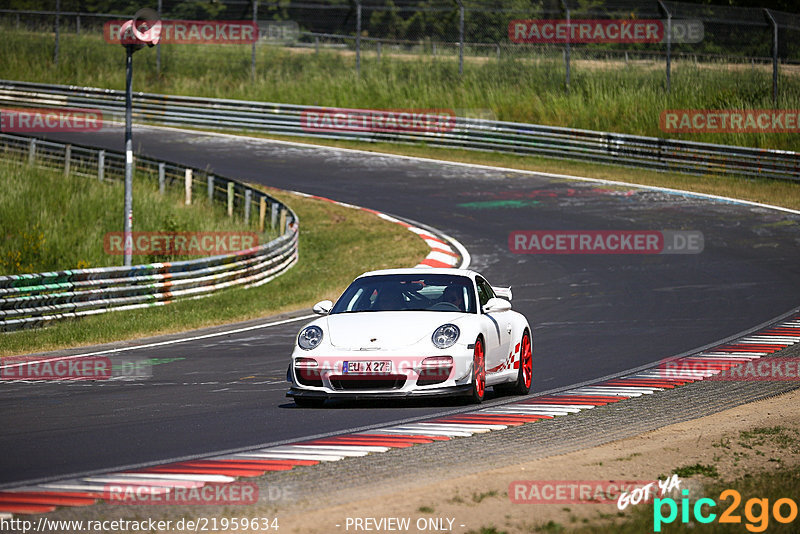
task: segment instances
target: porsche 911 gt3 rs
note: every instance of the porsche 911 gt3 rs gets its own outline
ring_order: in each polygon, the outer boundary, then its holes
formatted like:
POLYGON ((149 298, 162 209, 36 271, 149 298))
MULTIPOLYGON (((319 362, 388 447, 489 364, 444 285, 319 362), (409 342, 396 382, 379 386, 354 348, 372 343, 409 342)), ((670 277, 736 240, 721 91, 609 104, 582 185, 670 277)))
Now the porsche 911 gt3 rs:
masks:
POLYGON ((502 393, 527 394, 531 388, 533 341, 531 328, 524 315, 511 310, 511 288, 492 287, 479 273, 470 270, 409 268, 368 272, 360 276, 346 289, 337 302, 321 301, 314 306, 314 312, 322 316, 303 326, 297 337, 287 377, 292 384, 288 393, 298 406, 320 406, 326 399, 341 398, 357 399, 432 396, 463 396, 475 403, 482 402, 487 385, 502 393))

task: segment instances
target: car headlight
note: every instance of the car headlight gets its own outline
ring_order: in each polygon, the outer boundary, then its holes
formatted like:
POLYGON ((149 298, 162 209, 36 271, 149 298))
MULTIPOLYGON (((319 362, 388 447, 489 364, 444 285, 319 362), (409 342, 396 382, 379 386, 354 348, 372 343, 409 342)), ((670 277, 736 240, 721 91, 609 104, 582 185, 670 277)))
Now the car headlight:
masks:
POLYGON ((453 324, 444 324, 435 330, 432 336, 432 343, 438 348, 442 349, 450 347, 458 340, 460 333, 459 328, 453 324))
POLYGON ((322 340, 323 336, 323 332, 320 327, 311 325, 305 328, 299 333, 297 342, 300 349, 309 350, 316 348, 322 340))

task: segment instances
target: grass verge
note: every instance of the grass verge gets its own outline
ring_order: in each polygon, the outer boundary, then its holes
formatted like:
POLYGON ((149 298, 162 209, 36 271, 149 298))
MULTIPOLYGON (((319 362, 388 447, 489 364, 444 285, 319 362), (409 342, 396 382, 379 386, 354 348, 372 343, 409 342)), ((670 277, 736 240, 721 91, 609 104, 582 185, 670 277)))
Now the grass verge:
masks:
MULTIPOLYGON (((701 64, 678 60, 673 61, 671 91, 666 93, 663 69, 636 64, 624 65, 612 61, 601 68, 575 63, 568 93, 564 91, 564 65, 560 60, 509 56, 499 60, 465 61, 463 75, 459 75, 457 60, 419 55, 411 60, 363 54, 361 74, 356 76, 352 54, 324 50, 317 54, 299 49, 264 46, 257 47, 257 76, 251 80, 249 45, 163 45, 161 73, 156 70, 156 51, 142 50, 135 58, 134 89, 160 93, 340 107, 387 109, 409 108, 458 110, 460 114, 484 116, 484 110, 502 120, 767 148, 800 150, 800 137, 795 133, 714 133, 666 134, 660 130, 659 120, 663 110, 708 109, 800 109, 800 75, 787 69, 781 70, 779 102, 773 105, 770 69, 733 67, 725 63, 701 64)), ((104 42, 98 30, 77 36, 65 33, 60 38, 60 63, 53 65, 53 34, 22 31, 7 25, 3 30, 4 45, 0 50, 0 78, 124 89, 124 52, 121 46, 104 42)))
POLYGON ((285 274, 258 288, 228 290, 198 301, 179 301, 164 307, 107 313, 74 321, 57 322, 48 328, 5 334, 0 337, 0 356, 43 351, 176 332, 260 317, 309 307, 321 299, 335 299, 352 279, 366 270, 416 265, 429 252, 425 243, 403 227, 380 219, 369 213, 270 189, 269 193, 290 205, 301 219, 299 262, 285 274))
MULTIPOLYGON (((121 249, 113 248, 113 243, 109 240, 110 253, 104 245, 107 233, 119 233, 122 229, 123 185, 120 181, 99 183, 94 179, 72 175, 66 178, 61 172, 33 167, 13 161, 0 161, 0 226, 4 234, 0 242, 0 274, 10 275, 93 267, 122 266, 121 249)), ((183 188, 166 188, 164 194, 159 194, 156 175, 138 172, 134 176, 134 231, 139 232, 257 232, 258 242, 264 243, 277 236, 277 232, 259 233, 257 217, 252 217, 247 227, 239 214, 228 218, 224 204, 210 202, 206 195, 195 194, 191 205, 186 206, 183 188)), ((136 264, 193 259, 199 257, 156 252, 133 256, 136 264)))

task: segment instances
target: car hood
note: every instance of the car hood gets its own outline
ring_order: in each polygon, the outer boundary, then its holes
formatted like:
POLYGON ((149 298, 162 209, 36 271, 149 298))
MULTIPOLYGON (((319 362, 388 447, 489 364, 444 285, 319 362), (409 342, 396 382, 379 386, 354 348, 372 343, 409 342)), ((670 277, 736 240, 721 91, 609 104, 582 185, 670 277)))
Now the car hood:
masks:
POLYGON ((435 329, 446 323, 456 323, 467 314, 457 312, 423 311, 383 311, 381 312, 365 312, 334 314, 327 317, 327 331, 330 342, 334 347, 350 350, 388 350, 411 346, 431 336, 435 329))

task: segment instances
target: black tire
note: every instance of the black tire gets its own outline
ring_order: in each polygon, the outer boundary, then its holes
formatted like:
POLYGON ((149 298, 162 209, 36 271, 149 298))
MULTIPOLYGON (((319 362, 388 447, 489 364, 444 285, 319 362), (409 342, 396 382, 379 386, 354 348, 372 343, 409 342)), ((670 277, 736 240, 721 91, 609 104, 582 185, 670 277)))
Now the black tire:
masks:
POLYGON ((517 395, 525 395, 529 394, 532 383, 533 372, 532 365, 532 344, 529 332, 526 330, 523 334, 520 344, 520 364, 516 382, 494 386, 494 390, 498 393, 502 394, 517 395))
POLYGON ((301 408, 319 408, 323 406, 325 401, 325 398, 303 397, 292 397, 296 405, 301 408))

